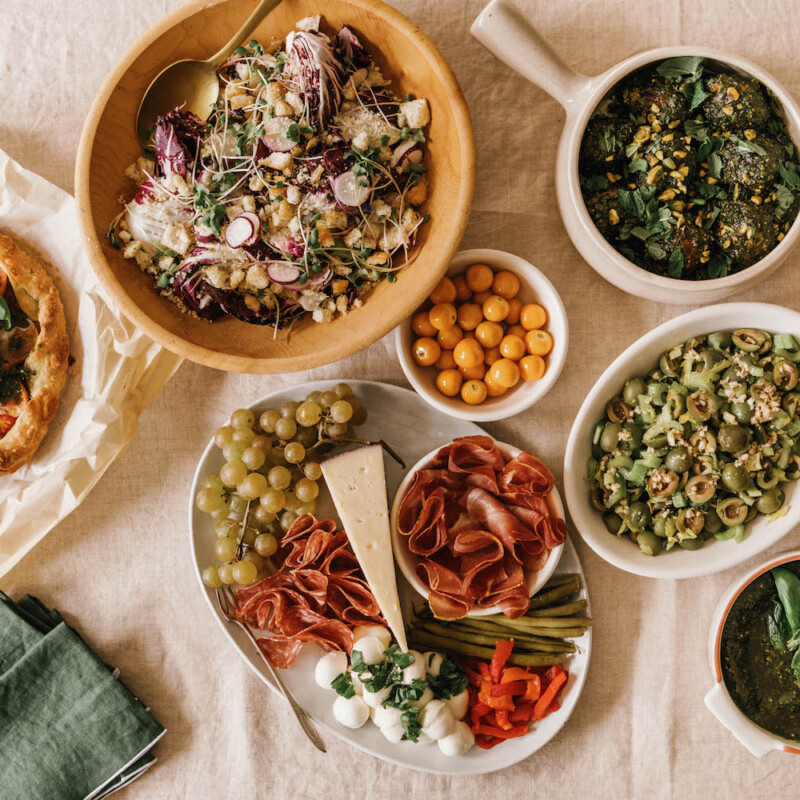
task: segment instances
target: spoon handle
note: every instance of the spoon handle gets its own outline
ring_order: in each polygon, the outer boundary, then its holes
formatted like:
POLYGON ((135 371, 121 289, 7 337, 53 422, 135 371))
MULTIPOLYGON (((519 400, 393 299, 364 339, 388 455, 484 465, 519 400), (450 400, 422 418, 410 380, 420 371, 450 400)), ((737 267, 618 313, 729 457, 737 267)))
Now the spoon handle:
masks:
POLYGON ((232 37, 217 53, 206 61, 217 68, 231 55, 237 46, 247 39, 268 13, 272 11, 283 0, 261 0, 251 14, 236 33, 232 37))

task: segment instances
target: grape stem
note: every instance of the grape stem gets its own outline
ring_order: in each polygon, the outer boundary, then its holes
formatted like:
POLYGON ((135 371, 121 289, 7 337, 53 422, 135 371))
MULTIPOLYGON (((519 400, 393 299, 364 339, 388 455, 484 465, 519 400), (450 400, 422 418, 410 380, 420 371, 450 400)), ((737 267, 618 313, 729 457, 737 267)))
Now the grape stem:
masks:
MULTIPOLYGON (((336 444, 341 443, 356 443, 366 445, 372 445, 379 444, 386 452, 393 459, 400 465, 402 469, 406 469, 406 465, 402 459, 391 447, 384 439, 375 441, 352 438, 341 438, 334 440, 324 440, 324 441, 336 444)), ((334 457, 332 453, 330 457, 334 457)))
POLYGON ((246 508, 241 525, 236 555, 237 560, 240 560, 243 554, 245 546, 244 543, 244 538, 246 530, 247 521, 252 501, 248 500, 247 503, 246 508))

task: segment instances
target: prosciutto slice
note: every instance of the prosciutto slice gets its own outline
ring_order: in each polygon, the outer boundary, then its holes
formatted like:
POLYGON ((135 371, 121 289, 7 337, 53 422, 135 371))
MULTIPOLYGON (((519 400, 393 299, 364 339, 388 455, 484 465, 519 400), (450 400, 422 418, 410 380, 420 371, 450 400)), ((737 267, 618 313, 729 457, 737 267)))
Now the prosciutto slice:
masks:
POLYGON ((240 619, 251 627, 267 631, 272 635, 259 638, 259 646, 275 667, 284 668, 290 667, 305 642, 315 642, 327 650, 341 650, 350 653, 353 645, 352 628, 357 625, 384 624, 379 607, 366 582, 344 531, 337 532, 334 520, 318 520, 309 514, 299 518, 284 537, 274 560, 280 571, 255 584, 236 591, 237 611, 240 619))
POLYGON ((419 470, 401 502, 398 514, 398 531, 407 538, 409 550, 417 557, 416 572, 429 589, 429 602, 435 617, 448 620, 463 618, 474 607, 498 606, 511 619, 524 614, 529 605, 526 576, 543 568, 551 549, 563 543, 566 536, 565 521, 553 515, 547 499, 554 486, 554 477, 541 461, 526 451, 508 460, 490 436, 472 436, 457 439, 437 452, 432 468, 419 470))

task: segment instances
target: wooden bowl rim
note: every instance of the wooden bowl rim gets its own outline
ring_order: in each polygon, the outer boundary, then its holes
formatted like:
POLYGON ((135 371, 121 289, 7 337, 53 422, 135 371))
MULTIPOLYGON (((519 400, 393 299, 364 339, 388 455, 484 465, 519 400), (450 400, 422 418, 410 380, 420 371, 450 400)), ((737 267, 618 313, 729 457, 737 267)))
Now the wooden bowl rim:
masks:
POLYGON ((84 234, 86 252, 100 282, 126 317, 152 339, 175 354, 200 364, 239 373, 272 374, 304 370, 332 363, 362 350, 384 336, 401 322, 424 300, 447 269, 459 246, 467 225, 474 195, 476 163, 474 132, 467 102, 451 67, 432 40, 413 22, 400 12, 380 0, 342 0, 378 16, 410 38, 415 38, 441 71, 441 82, 446 88, 463 154, 459 201, 456 207, 456 223, 450 230, 450 241, 444 251, 440 271, 431 270, 429 279, 418 281, 416 291, 409 292, 409 310, 398 312, 391 303, 386 303, 385 313, 343 347, 333 337, 329 348, 301 355, 260 358, 226 354, 188 341, 168 330, 149 316, 128 294, 104 255, 95 229, 90 190, 90 168, 98 126, 115 87, 144 51, 168 30, 191 16, 230 0, 189 0, 177 9, 169 13, 137 39, 109 74, 94 99, 81 133, 75 171, 75 187, 79 223, 84 234))

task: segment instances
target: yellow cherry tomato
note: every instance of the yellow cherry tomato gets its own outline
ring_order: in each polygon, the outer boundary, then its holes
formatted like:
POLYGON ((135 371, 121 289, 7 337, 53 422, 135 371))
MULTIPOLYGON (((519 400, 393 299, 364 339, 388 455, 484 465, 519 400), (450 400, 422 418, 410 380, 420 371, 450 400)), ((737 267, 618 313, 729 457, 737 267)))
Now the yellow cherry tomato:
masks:
POLYGON ((464 275, 459 275, 452 278, 456 291, 456 297, 457 301, 462 302, 468 301, 471 298, 472 292, 468 285, 464 275))
POLYGON ((461 304, 457 310, 457 323, 463 331, 468 331, 474 330, 483 320, 483 312, 481 306, 476 303, 469 303, 461 304))
POLYGON ((436 386, 439 392, 448 397, 453 397, 458 394, 462 384, 463 379, 461 373, 456 369, 449 369, 441 371, 437 376, 436 381, 436 386))
POLYGON ((437 335, 437 340, 443 350, 452 350, 455 346, 463 337, 463 332, 458 325, 454 325, 449 328, 439 331, 437 335))
POLYGON ((466 272, 466 281, 468 286, 472 292, 482 292, 490 289, 494 278, 494 274, 490 267, 484 264, 474 264, 469 267, 466 272))
POLYGON ((520 379, 520 369, 516 363, 508 359, 502 358, 494 363, 489 370, 491 381, 507 388, 511 388, 517 384, 520 379))
POLYGON ((495 274, 492 286, 492 290, 494 294, 509 300, 513 298, 518 294, 520 286, 520 282, 517 276, 513 273, 509 271, 501 271, 495 274))
POLYGON ((415 341, 412 350, 412 355, 417 364, 421 366, 431 366, 437 361, 441 354, 441 347, 435 340, 429 337, 424 337, 415 341))
POLYGON ((526 346, 529 354, 541 356, 547 355, 551 351, 553 344, 552 338, 547 331, 539 330, 531 330, 526 334, 525 339, 526 346))
POLYGON ((476 340, 468 338, 463 338, 456 346, 454 350, 454 356, 456 363, 459 367, 464 367, 469 368, 477 366, 483 361, 484 353, 480 345, 476 340))
POLYGON ((456 324, 456 310, 454 305, 450 303, 441 303, 433 306, 429 312, 429 320, 432 326, 437 330, 443 330, 451 327, 456 324))
POLYGON ((486 372, 486 368, 484 364, 479 364, 478 366, 469 368, 461 367, 457 368, 465 380, 482 380, 486 372))
POLYGON ((507 387, 503 386, 492 379, 490 369, 485 376, 483 382, 486 387, 488 396, 491 397, 497 397, 507 393, 507 387))
POLYGON ((491 348, 485 349, 484 354, 484 364, 487 366, 491 366, 494 362, 499 360, 502 356, 499 349, 499 345, 491 348))
POLYGON ((521 376, 523 380, 529 382, 539 380, 544 374, 546 370, 545 360, 540 356, 536 355, 527 355, 520 360, 519 364, 521 376))
POLYGON ((486 291, 474 293, 472 297, 472 302, 476 303, 482 307, 486 300, 488 300, 492 295, 491 290, 486 290, 486 291))
POLYGON ((452 369, 456 368, 456 364, 452 350, 442 350, 439 358, 435 363, 435 367, 440 370, 452 369))
POLYGON ((477 405, 483 402, 487 396, 487 386, 480 380, 468 380, 461 386, 461 398, 468 404, 473 405, 477 405))
POLYGON ((420 311, 413 316, 412 323, 412 329, 415 334, 420 337, 432 337, 436 335, 436 330, 430 322, 429 317, 429 313, 425 311, 420 311))
POLYGON ((547 322, 547 314, 545 310, 541 305, 535 304, 525 304, 520 311, 520 324, 527 330, 533 330, 541 328, 547 322))
POLYGON ((483 304, 483 314, 486 319, 493 322, 502 322, 507 316, 509 309, 509 304, 506 299, 492 294, 483 304))
POLYGON ((517 324, 511 324, 506 330, 506 335, 516 336, 524 340, 524 338, 527 332, 521 325, 517 324))
POLYGON ((502 340, 499 347, 501 355, 505 358, 514 361, 519 361, 526 353, 526 345, 522 338, 512 335, 506 335, 502 340))
POLYGON ((503 337, 503 328, 496 322, 485 321, 480 323, 475 331, 475 336, 479 343, 485 348, 495 347, 499 345, 503 337))
POLYGON ((504 321, 507 325, 517 325, 520 320, 520 315, 522 304, 520 300, 516 297, 509 299, 509 311, 504 321))
POLYGON ((451 303, 455 302, 457 294, 456 288, 452 280, 448 277, 444 277, 430 294, 429 298, 432 304, 451 303))

